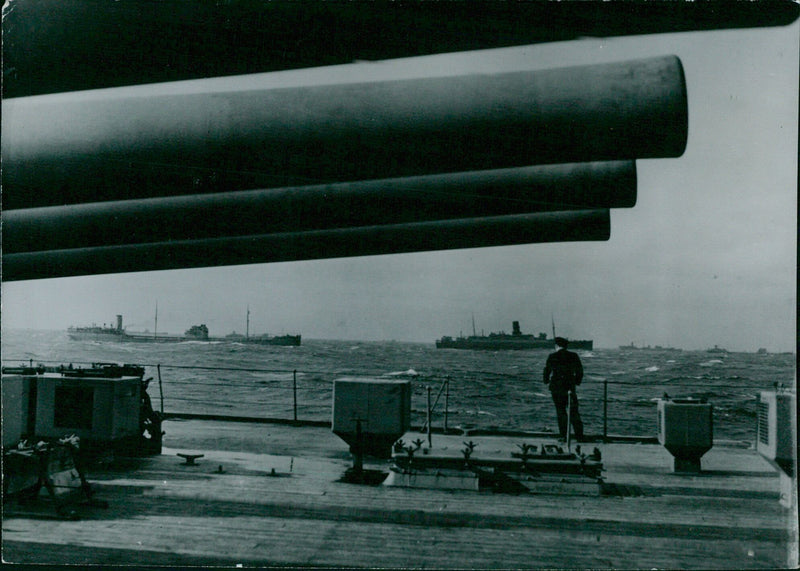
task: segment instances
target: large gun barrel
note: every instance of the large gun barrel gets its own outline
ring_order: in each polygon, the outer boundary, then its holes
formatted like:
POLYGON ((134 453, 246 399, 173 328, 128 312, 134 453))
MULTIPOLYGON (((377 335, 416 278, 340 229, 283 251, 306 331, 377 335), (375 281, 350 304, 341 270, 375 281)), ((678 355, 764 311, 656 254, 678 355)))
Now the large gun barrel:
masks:
POLYGON ((292 86, 278 83, 272 73, 7 99, 4 103, 2 139, 4 206, 9 209, 259 188, 268 188, 518 167, 540 164, 681 156, 686 146, 688 113, 685 81, 680 59, 669 56, 627 62, 545 70, 435 78, 292 86))
POLYGON ((609 208, 634 206, 636 195, 635 158, 680 156, 686 147, 688 110, 682 65, 674 56, 627 62, 538 71, 339 84, 285 85, 270 73, 19 98, 5 101, 2 138, 5 217, 3 271, 6 280, 339 257, 560 241, 609 239, 609 208))
POLYGON ((3 96, 9 98, 30 95, 344 64, 356 61, 380 61, 433 54, 461 52, 586 38, 786 25, 797 19, 798 5, 794 0, 732 1, 728 0, 624 2, 524 1, 502 2, 356 2, 229 0, 224 1, 162 0, 155 2, 76 0, 28 0, 9 2, 3 14, 3 96))
POLYGON ((6 254, 180 240, 189 240, 357 227, 540 212, 633 207, 636 200, 636 173, 634 160, 609 162, 550 165, 310 186, 105 202, 6 211, 3 222, 4 249, 6 254))
POLYGON ((607 240, 610 234, 610 218, 608 209, 553 212, 338 229, 201 239, 10 254, 3 254, 3 280, 21 280, 112 273, 274 262, 397 253, 553 242, 607 240))

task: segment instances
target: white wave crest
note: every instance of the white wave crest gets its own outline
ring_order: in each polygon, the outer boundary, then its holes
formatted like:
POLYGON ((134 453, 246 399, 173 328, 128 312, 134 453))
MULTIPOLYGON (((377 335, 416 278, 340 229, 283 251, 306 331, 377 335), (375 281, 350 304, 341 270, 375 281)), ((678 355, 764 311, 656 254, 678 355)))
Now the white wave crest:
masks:
POLYGON ((419 376, 419 373, 412 368, 407 369, 409 370, 403 371, 396 371, 394 372, 386 373, 386 376, 410 376, 414 377, 419 376))

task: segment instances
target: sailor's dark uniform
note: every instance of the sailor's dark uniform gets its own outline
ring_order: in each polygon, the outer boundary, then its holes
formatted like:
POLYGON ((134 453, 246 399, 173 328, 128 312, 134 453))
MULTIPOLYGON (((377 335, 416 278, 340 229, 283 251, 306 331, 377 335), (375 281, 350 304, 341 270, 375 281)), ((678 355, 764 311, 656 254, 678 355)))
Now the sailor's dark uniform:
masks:
POLYGON ((568 403, 570 403, 569 417, 577 439, 582 440, 584 436, 583 431, 583 424, 579 413, 577 396, 575 387, 581 383, 583 376, 583 368, 579 357, 576 353, 569 351, 564 347, 548 356, 544 370, 544 383, 548 385, 555 405, 560 436, 566 439, 568 418, 567 411, 568 403))

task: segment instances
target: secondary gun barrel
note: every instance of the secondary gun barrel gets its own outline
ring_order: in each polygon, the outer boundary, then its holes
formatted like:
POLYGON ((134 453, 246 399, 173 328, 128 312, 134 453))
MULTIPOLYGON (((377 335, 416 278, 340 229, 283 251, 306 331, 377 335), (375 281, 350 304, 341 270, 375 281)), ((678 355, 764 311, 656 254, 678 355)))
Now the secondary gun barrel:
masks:
POLYGON ((681 156, 686 146, 688 117, 685 78, 680 60, 675 55, 625 62, 533 71, 336 84, 286 85, 274 74, 238 76, 6 99, 4 103, 2 139, 4 208, 13 209, 114 200, 402 177, 559 163, 681 156))
POLYGON ((3 220, 3 245, 5 254, 26 252, 252 235, 380 225, 551 211, 633 207, 636 200, 636 173, 634 160, 527 167, 297 187, 93 203, 6 211, 3 220))
POLYGON ((11 254, 3 254, 3 279, 9 281, 100 274, 259 263, 357 256, 550 242, 608 240, 610 233, 610 218, 608 209, 540 213, 352 228, 190 240, 11 254))

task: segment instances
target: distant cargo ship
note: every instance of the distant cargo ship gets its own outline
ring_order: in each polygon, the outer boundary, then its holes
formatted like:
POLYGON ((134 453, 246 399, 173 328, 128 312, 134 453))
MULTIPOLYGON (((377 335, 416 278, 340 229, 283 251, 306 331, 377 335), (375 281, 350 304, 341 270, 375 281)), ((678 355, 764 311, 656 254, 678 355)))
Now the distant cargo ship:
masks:
POLYGON ((718 345, 714 345, 714 347, 706 350, 707 353, 712 353, 725 354, 729 352, 727 349, 719 347, 718 345))
POLYGON ((224 341, 257 344, 266 345, 289 346, 301 346, 301 335, 279 335, 273 336, 265 334, 257 336, 245 336, 234 332, 224 337, 224 341))
POLYGON ((71 340, 106 341, 122 341, 126 334, 122 326, 122 315, 117 315, 117 322, 116 326, 96 326, 96 325, 81 327, 70 326, 68 329, 68 335, 71 340))
POLYGON ((116 315, 116 325, 100 326, 95 325, 80 327, 70 326, 67 331, 70 340, 87 341, 138 342, 161 343, 191 341, 209 341, 208 329, 205 324, 195 325, 186 330, 183 335, 174 335, 143 332, 132 333, 124 330, 122 315, 116 315))
POLYGON ((283 335, 273 336, 266 334, 259 335, 251 337, 249 333, 249 317, 250 313, 248 305, 247 311, 246 330, 246 335, 237 334, 235 331, 224 338, 225 341, 233 342, 280 346, 301 346, 301 335, 283 335))
MULTIPOLYGON (((540 333, 535 336, 531 334, 522 334, 518 320, 512 322, 513 329, 511 335, 504 332, 491 333, 487 336, 475 334, 473 321, 473 336, 460 336, 456 338, 445 336, 436 341, 436 348, 443 348, 477 350, 504 350, 555 349, 555 343, 554 338, 548 338, 546 333, 540 333)), ((593 340, 569 340, 569 349, 593 350, 593 340)))
POLYGON ((101 326, 69 327, 67 331, 70 339, 80 341, 164 343, 192 341, 240 342, 266 345, 289 346, 299 346, 301 342, 301 335, 281 335, 277 336, 263 335, 251 337, 234 333, 224 337, 210 337, 206 324, 194 325, 185 331, 183 335, 162 334, 143 332, 131 333, 124 330, 122 315, 116 315, 116 325, 101 326))
POLYGON ((652 346, 649 345, 645 346, 637 346, 632 342, 628 345, 620 345, 619 348, 621 350, 634 350, 638 351, 640 350, 663 351, 682 351, 682 349, 673 347, 666 347, 658 345, 652 346))

